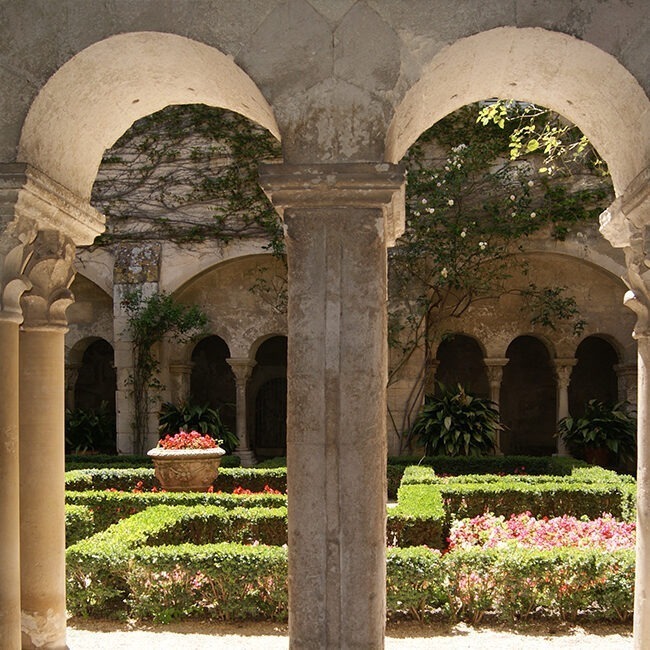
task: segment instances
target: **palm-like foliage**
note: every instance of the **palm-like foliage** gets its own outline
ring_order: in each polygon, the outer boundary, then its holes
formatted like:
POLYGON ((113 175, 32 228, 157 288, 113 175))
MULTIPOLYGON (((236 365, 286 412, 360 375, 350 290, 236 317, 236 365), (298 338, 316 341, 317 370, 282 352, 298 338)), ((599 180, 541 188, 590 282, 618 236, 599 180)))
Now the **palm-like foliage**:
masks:
POLYGON ((486 454, 494 451, 497 433, 503 429, 496 406, 491 400, 469 395, 460 384, 454 391, 439 383, 439 394, 428 398, 410 433, 424 445, 426 455, 468 456, 486 454))

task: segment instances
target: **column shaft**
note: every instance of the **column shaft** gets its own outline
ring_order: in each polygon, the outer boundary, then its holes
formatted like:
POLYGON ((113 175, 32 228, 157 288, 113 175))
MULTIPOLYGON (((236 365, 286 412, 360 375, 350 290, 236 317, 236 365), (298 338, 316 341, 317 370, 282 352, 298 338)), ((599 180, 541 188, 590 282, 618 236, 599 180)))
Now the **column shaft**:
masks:
POLYGON ((649 438, 650 426, 650 337, 638 335, 638 395, 637 418, 638 433, 637 466, 637 526, 634 625, 634 638, 635 648, 639 650, 650 647, 650 442, 649 438))
POLYGON ((256 362, 248 359, 240 359, 230 358, 226 360, 231 367, 235 377, 236 387, 236 433, 239 441, 236 452, 239 456, 244 467, 251 467, 255 465, 256 459, 253 451, 251 448, 248 433, 248 421, 247 416, 248 410, 247 385, 256 362))
POLYGON ((20 334, 20 484, 21 578, 23 649, 44 648, 51 650, 64 650, 66 646, 65 555, 64 431, 64 328, 43 328, 24 329, 20 334))
POLYGON ((20 528, 19 505, 19 408, 18 393, 19 371, 19 329, 18 320, 0 320, 0 349, 2 356, 2 372, 0 372, 0 431, 2 435, 2 447, 0 451, 0 638, 3 650, 19 650, 21 645, 20 592, 20 528))
POLYGON ((284 212, 288 231, 289 289, 288 320, 289 335, 288 370, 289 575, 291 648, 366 649, 382 648, 385 623, 386 403, 386 256, 383 213, 380 209, 344 209, 334 208, 284 212))

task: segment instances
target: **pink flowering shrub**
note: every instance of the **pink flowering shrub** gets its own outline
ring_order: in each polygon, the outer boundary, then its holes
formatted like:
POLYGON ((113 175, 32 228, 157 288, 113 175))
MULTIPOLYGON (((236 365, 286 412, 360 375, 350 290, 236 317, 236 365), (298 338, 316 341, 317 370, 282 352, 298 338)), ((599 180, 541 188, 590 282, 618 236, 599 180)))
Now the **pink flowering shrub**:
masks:
POLYGON ((158 447, 165 449, 175 450, 194 449, 207 449, 219 447, 219 442, 207 434, 202 434, 194 430, 189 432, 181 431, 174 435, 167 435, 158 442, 158 447))
POLYGON ((610 513, 593 520, 585 520, 565 515, 560 517, 535 519, 530 512, 511 515, 509 519, 488 513, 473 518, 456 521, 451 528, 447 546, 450 551, 475 547, 488 548, 498 548, 512 546, 542 550, 547 550, 560 547, 594 549, 610 551, 633 548, 635 544, 635 524, 618 521, 610 513))

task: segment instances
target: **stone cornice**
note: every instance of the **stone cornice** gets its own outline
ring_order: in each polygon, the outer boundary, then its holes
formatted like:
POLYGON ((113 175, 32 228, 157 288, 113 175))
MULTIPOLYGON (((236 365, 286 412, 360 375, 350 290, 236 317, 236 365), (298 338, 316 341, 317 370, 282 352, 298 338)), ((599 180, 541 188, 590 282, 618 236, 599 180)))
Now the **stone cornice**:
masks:
POLYGON ((0 220, 5 224, 15 217, 19 220, 27 219, 35 222, 40 230, 58 230, 73 240, 76 245, 89 245, 105 228, 105 217, 78 196, 30 165, 18 163, 0 165, 0 220))
POLYGON ((385 214, 387 244, 391 245, 403 232, 405 220, 404 196, 405 174, 403 166, 386 163, 335 163, 292 165, 280 163, 261 163, 260 168, 260 185, 282 217, 286 209, 349 208, 382 208, 385 214))

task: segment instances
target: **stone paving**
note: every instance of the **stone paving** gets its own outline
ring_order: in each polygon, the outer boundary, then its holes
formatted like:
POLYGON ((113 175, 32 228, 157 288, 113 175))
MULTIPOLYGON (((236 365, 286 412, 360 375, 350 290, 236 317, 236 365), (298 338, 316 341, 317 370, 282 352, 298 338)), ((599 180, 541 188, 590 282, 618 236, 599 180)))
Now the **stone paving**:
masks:
MULTIPOLYGON (((619 626, 601 627, 587 631, 583 628, 549 624, 526 627, 521 631, 475 628, 462 624, 451 626, 422 626, 410 623, 389 627, 385 644, 386 650, 431 650, 437 648, 448 650, 471 650, 483 648, 497 648, 501 650, 556 650, 564 649, 579 650, 632 650, 633 642, 630 629, 619 626)), ((68 650, 141 650, 147 648, 158 650, 215 650, 219 649, 238 650, 287 650, 289 646, 286 627, 267 623, 247 624, 234 624, 184 623, 165 626, 149 626, 145 629, 129 629, 123 625, 82 621, 68 627, 68 650)))

